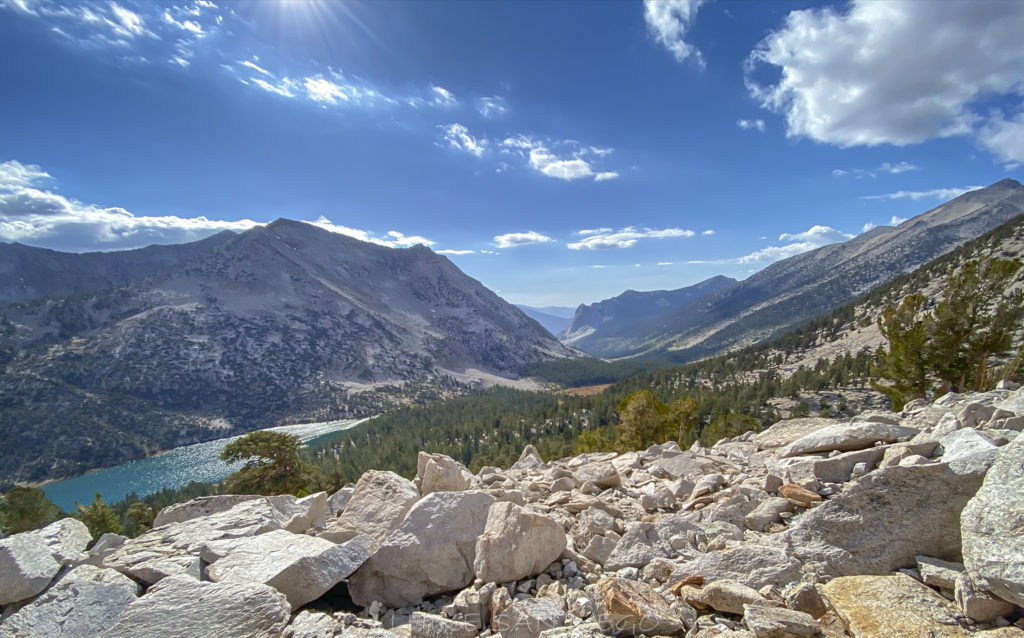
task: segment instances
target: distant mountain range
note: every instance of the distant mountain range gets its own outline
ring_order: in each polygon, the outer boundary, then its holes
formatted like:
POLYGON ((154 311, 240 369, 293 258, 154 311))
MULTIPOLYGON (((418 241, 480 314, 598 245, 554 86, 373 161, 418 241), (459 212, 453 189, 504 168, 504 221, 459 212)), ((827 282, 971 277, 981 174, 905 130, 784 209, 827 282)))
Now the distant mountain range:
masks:
POLYGON ((311 225, 282 219, 240 234, 224 233, 196 243, 113 253, 67 254, 15 244, 0 244, 0 318, 0 433, 6 445, 0 451, 0 478, 38 479, 67 475, 178 445, 300 419, 323 419, 377 412, 401 397, 427 398, 458 381, 516 379, 538 362, 580 355, 557 341, 536 322, 467 275, 445 258, 422 246, 396 250, 335 234, 311 225))
POLYGON ((558 336, 568 328, 571 322, 574 312, 573 308, 554 306, 541 307, 539 308, 520 304, 516 304, 517 307, 540 324, 554 336, 558 336))
POLYGON ((682 363, 775 337, 791 327, 862 294, 945 253, 1019 215, 1024 214, 1024 186, 1009 178, 982 189, 971 191, 894 227, 878 227, 846 242, 825 246, 775 263, 740 282, 725 285, 710 294, 686 299, 663 310, 656 302, 670 292, 636 293, 631 291, 613 299, 580 308, 563 340, 579 349, 606 358, 643 356, 665 358, 682 363), (614 329, 603 327, 601 308, 620 309, 635 305, 638 309, 627 319, 620 319, 613 311, 614 329))
POLYGON ((635 336, 647 334, 658 326, 647 325, 651 320, 677 309, 700 302, 706 296, 729 288, 737 283, 735 279, 722 276, 717 276, 691 286, 675 290, 642 292, 629 290, 613 298, 592 304, 579 306, 562 338, 564 342, 592 354, 603 357, 615 357, 631 351, 635 345, 635 336))

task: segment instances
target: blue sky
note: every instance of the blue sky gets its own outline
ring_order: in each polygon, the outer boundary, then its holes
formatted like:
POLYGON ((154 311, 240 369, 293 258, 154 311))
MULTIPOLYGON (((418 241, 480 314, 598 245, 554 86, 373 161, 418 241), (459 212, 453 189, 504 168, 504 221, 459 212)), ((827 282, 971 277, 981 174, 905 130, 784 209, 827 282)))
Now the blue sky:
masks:
POLYGON ((513 303, 576 306, 632 290, 679 288, 718 274, 742 278, 784 257, 923 212, 967 189, 1024 173, 1024 2, 797 2, 663 1, 655 2, 309 2, 268 0, 254 3, 0 0, 0 240, 73 251, 114 249, 183 241, 288 216, 389 245, 427 244, 513 303))

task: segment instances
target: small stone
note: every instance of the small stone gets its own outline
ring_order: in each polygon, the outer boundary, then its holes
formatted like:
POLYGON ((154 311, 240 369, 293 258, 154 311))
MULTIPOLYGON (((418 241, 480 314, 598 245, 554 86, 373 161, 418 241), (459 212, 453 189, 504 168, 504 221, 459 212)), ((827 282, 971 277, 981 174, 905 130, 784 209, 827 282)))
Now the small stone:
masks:
POLYGON ((496 628, 501 634, 502 638, 536 638, 545 630, 559 627, 564 623, 565 613, 561 606, 553 601, 543 598, 532 598, 515 601, 496 617, 496 628))
POLYGON ((964 571, 963 563, 952 562, 925 556, 917 556, 916 559, 921 580, 926 584, 952 590, 958 574, 964 571))
POLYGON ((477 627, 473 624, 446 619, 436 615, 419 612, 414 612, 411 616, 411 638, 474 638, 478 632, 477 627))
POLYGON ((743 614, 744 606, 749 604, 760 605, 770 605, 771 603, 754 589, 736 581, 728 580, 717 580, 706 585, 699 590, 699 596, 697 600, 704 605, 721 612, 736 614, 743 614))
POLYGON ((806 613, 810 615, 814 618, 821 618, 828 610, 816 586, 809 583, 799 583, 794 587, 785 592, 784 599, 788 608, 806 613))
POLYGON ((1007 616, 1013 612, 1013 605, 980 589, 972 580, 968 574, 962 572, 956 575, 954 587, 955 601, 966 616, 977 622, 991 622, 1001 617, 1007 616))
POLYGON ((754 634, 755 638, 783 638, 808 637, 817 635, 819 630, 818 623, 808 613, 782 608, 747 604, 743 609, 743 624, 754 634))
POLYGON ((780 487, 778 491, 784 497, 792 501, 801 507, 808 508, 813 504, 821 502, 823 499, 819 494, 795 484, 787 484, 780 487))

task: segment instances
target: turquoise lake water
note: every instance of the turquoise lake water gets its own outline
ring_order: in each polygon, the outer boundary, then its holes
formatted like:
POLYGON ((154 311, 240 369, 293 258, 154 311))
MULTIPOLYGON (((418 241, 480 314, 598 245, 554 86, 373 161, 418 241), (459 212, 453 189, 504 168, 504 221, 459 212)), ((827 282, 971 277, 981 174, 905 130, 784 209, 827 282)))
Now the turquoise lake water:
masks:
MULTIPOLYGON (((235 436, 176 448, 154 456, 91 472, 84 475, 47 484, 42 488, 53 502, 66 511, 74 511, 76 501, 83 504, 91 503, 97 491, 107 503, 118 502, 133 491, 140 497, 168 488, 182 487, 193 481, 204 482, 220 482, 242 464, 232 467, 220 460, 219 455, 226 445, 239 437, 235 436)), ((275 427, 267 430, 297 435, 305 443, 325 435, 354 427, 366 420, 345 420, 275 427)))

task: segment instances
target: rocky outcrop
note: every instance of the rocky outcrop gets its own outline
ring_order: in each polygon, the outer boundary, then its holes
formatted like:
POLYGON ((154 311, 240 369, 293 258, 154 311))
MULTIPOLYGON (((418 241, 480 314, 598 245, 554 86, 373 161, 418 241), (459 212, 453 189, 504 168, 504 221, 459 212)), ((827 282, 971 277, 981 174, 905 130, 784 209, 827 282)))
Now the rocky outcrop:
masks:
POLYGON ((472 582, 478 537, 484 533, 489 511, 495 500, 493 496, 479 491, 438 492, 427 495, 411 509, 403 522, 352 577, 349 584, 351 595, 357 604, 368 606, 377 601, 391 607, 401 607, 418 604, 427 596, 460 589, 472 582))
POLYGON ((369 471, 362 476, 355 486, 353 493, 341 515, 331 521, 326 530, 319 536, 333 542, 343 542, 360 534, 366 534, 378 544, 383 543, 392 531, 398 527, 409 510, 419 497, 419 491, 413 482, 389 471, 369 471))
POLYGON ((473 567, 476 576, 485 582, 495 582, 502 583, 519 580, 542 572, 561 554, 566 545, 566 537, 561 525, 547 516, 529 512, 513 503, 499 502, 490 508, 483 533, 478 539, 473 567))
POLYGON ((462 638, 500 633, 505 638, 581 638, 598 635, 747 636, 939 636, 1020 637, 1022 624, 1017 601, 1021 488, 1022 435, 1004 425, 1024 415, 994 405, 1024 406, 1024 393, 1004 388, 987 393, 948 395, 932 404, 914 402, 903 413, 871 412, 852 421, 802 419, 685 452, 672 443, 625 453, 596 453, 545 461, 529 447, 512 468, 484 467, 475 477, 447 456, 422 454, 415 483, 388 472, 368 472, 353 489, 326 496, 198 500, 175 508, 164 520, 174 520, 131 540, 106 535, 87 553, 79 522, 67 522, 0 541, 0 559, 15 567, 0 571, 4 588, 31 586, 9 601, 0 636, 54 631, 45 616, 65 618, 67 635, 105 619, 116 635, 259 635, 311 638, 340 635, 355 638, 462 638), (811 438, 816 426, 835 431, 870 429, 875 443, 860 450, 807 451, 780 458, 811 438), (362 612, 309 613, 305 605, 321 610, 346 599, 346 591, 362 612), (142 597, 118 572, 94 567, 97 561, 150 586, 142 597), (876 437, 880 426, 890 432, 918 431, 909 442, 876 437), (377 538, 352 536, 363 523, 377 538))
POLYGON ((44 593, 0 623, 0 638, 94 638, 114 624, 141 592, 139 585, 118 572, 89 565, 81 565, 71 570, 44 593))
POLYGON ((964 563, 971 577, 980 586, 1007 601, 1024 607, 1024 461, 1024 436, 1018 436, 1014 442, 1003 448, 976 495, 968 502, 961 516, 964 563))
POLYGON ((115 624, 104 634, 102 638, 137 638, 141 636, 159 636, 163 638, 195 638, 199 636, 216 636, 220 638, 278 638, 287 626, 290 615, 290 608, 284 595, 266 585, 255 583, 221 583, 201 582, 185 575, 170 576, 148 590, 146 594, 128 606, 115 624))
POLYGON ((357 570, 370 557, 372 541, 367 536, 359 536, 339 545, 323 539, 281 530, 275 530, 261 535, 211 542, 204 549, 205 554, 217 556, 217 560, 206 569, 206 575, 212 582, 259 583, 267 585, 284 594, 292 608, 296 609, 316 599, 357 570))

